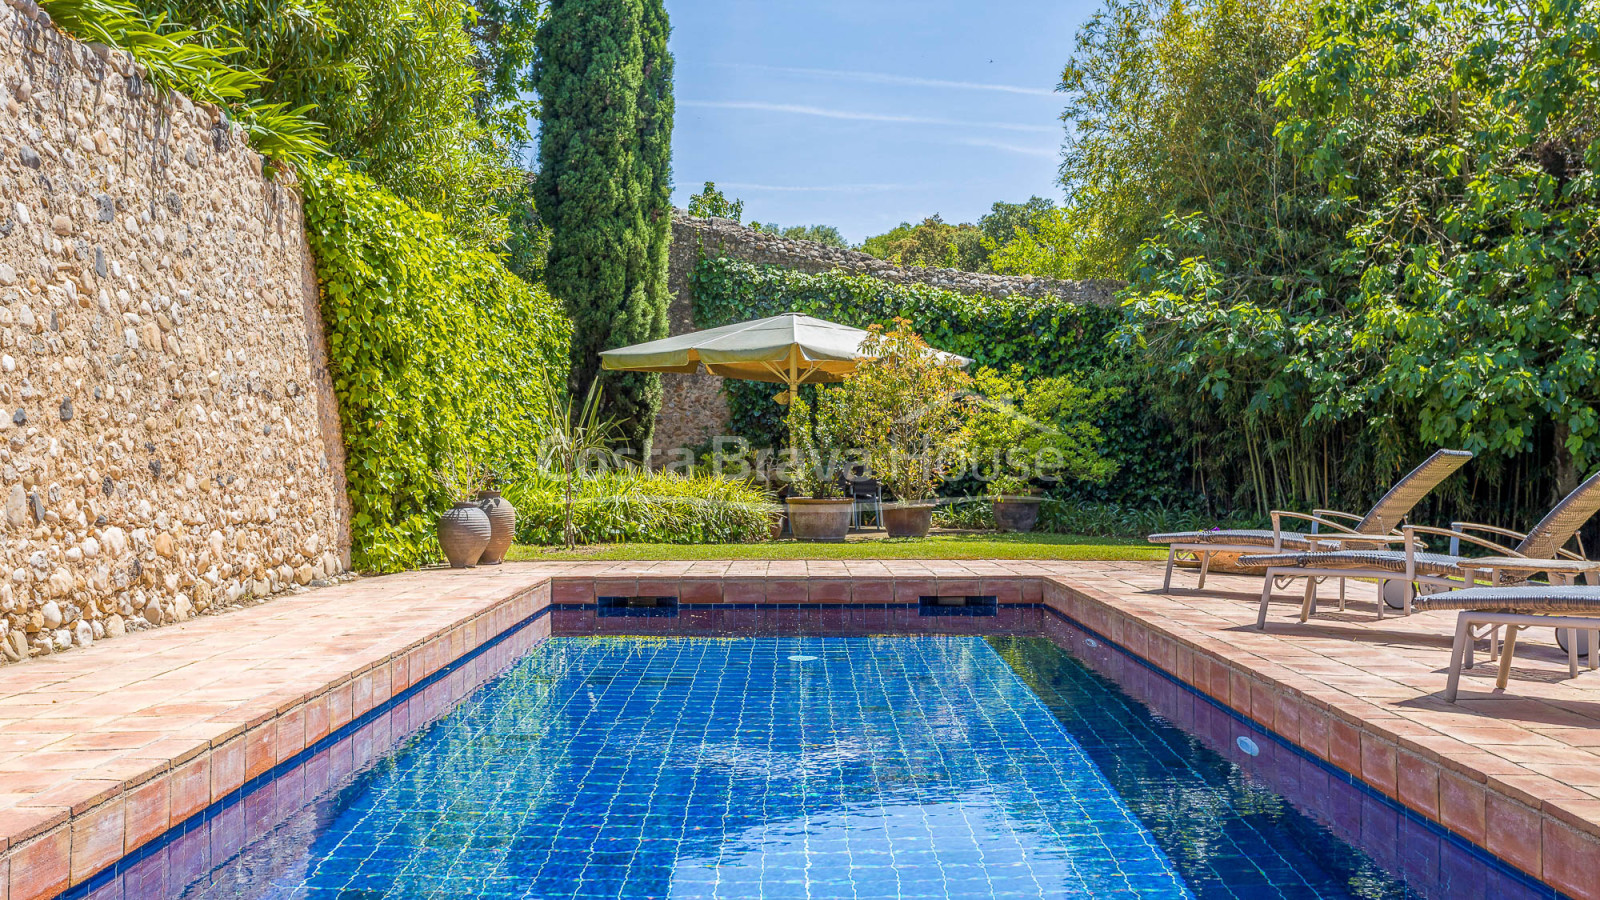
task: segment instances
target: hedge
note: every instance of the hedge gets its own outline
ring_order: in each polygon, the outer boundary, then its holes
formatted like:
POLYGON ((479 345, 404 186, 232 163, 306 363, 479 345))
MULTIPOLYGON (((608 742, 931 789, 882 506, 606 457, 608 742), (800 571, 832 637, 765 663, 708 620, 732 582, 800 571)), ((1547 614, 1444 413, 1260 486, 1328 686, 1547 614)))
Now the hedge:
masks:
POLYGON ((416 209, 340 163, 302 169, 308 239, 315 258, 329 349, 329 365, 340 408, 352 518, 352 562, 357 570, 381 572, 412 568, 438 559, 434 528, 436 516, 453 498, 442 476, 453 460, 469 459, 497 470, 509 482, 532 476, 537 421, 547 408, 546 378, 564 385, 571 325, 548 294, 511 274, 495 256, 468 248, 448 232, 439 216, 416 209))
MULTIPOLYGON (((895 284, 867 276, 836 272, 811 274, 724 257, 702 257, 691 272, 696 328, 707 328, 794 311, 861 328, 904 316, 933 346, 974 359, 974 367, 988 366, 1003 370, 1020 365, 1028 377, 1074 375, 1091 384, 1120 385, 1127 390, 1098 424, 1106 436, 1108 452, 1122 467, 1107 486, 1063 485, 1060 492, 1074 497, 1132 503, 1173 500, 1185 465, 1180 445, 1168 424, 1152 413, 1137 360, 1110 342, 1111 333, 1124 321, 1121 309, 1052 298, 973 296, 922 284, 895 284)), ((781 408, 772 402, 773 386, 763 383, 725 380, 733 433, 759 446, 772 446, 783 433, 781 408)))
MULTIPOLYGON (((768 539, 778 507, 772 494, 749 483, 707 475, 685 476, 673 473, 631 470, 598 474, 579 481, 574 499, 574 521, 579 543, 657 543, 674 544, 741 543, 768 539)), ((507 487, 506 496, 518 510, 517 537, 521 543, 551 545, 563 542, 565 503, 563 484, 558 477, 544 476, 507 487)))

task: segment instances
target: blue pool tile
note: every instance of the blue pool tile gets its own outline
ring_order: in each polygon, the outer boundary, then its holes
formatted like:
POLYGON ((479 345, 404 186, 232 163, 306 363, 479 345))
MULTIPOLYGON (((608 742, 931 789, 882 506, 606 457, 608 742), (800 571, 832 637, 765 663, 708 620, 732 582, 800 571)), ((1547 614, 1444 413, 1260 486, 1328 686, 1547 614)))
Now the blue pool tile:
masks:
MULTIPOLYGON (((920 637, 687 639, 559 638, 543 643, 505 675, 319 806, 310 826, 262 837, 251 853, 288 859, 253 896, 396 900, 414 897, 808 900, 960 900, 964 898, 1401 898, 1406 886, 1189 737, 1139 706, 1071 657, 1039 638, 920 637)), ((190 886, 195 899, 239 896, 237 876, 190 886)))

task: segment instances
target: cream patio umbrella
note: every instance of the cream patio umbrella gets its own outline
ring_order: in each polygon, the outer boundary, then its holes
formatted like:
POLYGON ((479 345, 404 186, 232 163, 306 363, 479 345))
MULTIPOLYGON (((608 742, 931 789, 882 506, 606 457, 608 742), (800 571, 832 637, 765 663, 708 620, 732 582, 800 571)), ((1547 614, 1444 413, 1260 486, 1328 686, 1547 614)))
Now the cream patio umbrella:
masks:
MULTIPOLYGON (((799 385, 840 382, 853 370, 862 357, 859 347, 869 332, 796 313, 786 314, 709 329, 601 352, 603 370, 691 374, 702 371, 721 377, 786 384, 788 390, 777 399, 786 405, 799 385)), ((938 351, 944 356, 968 365, 970 359, 938 351)))

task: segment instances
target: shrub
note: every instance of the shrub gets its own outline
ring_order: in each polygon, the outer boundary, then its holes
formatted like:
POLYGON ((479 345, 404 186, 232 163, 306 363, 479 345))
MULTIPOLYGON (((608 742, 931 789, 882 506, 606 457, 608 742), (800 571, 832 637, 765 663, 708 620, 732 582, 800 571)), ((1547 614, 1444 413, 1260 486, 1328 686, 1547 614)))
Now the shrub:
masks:
POLYGON ((963 397, 972 380, 961 368, 961 361, 935 352, 899 317, 890 331, 874 324, 860 348, 865 358, 841 385, 819 393, 819 412, 836 418, 853 446, 862 449, 876 478, 902 502, 921 502, 930 498, 959 452, 963 397))
POLYGON ((971 458, 974 472, 994 494, 1015 494, 1028 489, 1034 480, 1051 481, 1070 479, 1103 484, 1116 471, 1116 463, 1102 454, 1103 434, 1092 422, 1116 395, 1111 390, 1089 390, 1065 375, 1026 381, 1019 366, 1005 375, 985 367, 972 380, 982 398, 965 416, 960 442, 971 458))
MULTIPOLYGON (((687 476, 666 472, 626 470, 596 474, 579 482, 574 507, 574 523, 579 543, 639 542, 680 544, 753 542, 768 539, 776 508, 774 496, 751 483, 708 476, 687 476)), ((549 545, 562 543, 564 496, 561 479, 553 475, 532 477, 505 489, 505 493, 518 510, 517 539, 523 543, 549 545)))
POLYGON ((996 527, 993 519, 992 501, 986 497, 962 497, 941 502, 935 509, 933 515, 933 525, 943 528, 981 530, 991 530, 996 527))
POLYGON ((1039 520, 1036 530, 1053 533, 1103 537, 1141 538, 1152 533, 1201 530, 1215 527, 1226 528, 1262 527, 1264 523, 1256 517, 1248 516, 1223 519, 1195 507, 1183 507, 1157 503, 1139 507, 1113 503, 1099 503, 1074 500, 1048 499, 1041 503, 1039 520))
MULTIPOLYGON (((1034 531, 1095 537, 1142 538, 1151 533, 1199 530, 1215 527, 1230 528, 1262 527, 1265 523, 1252 516, 1221 519, 1196 507, 1186 507, 1157 503, 1137 507, 1124 504, 1045 498, 1040 506, 1040 517, 1034 531)), ((948 502, 935 510, 934 521, 938 527, 968 529, 993 529, 992 506, 989 498, 966 498, 948 502)))
POLYGON ((547 379, 564 380, 570 325, 547 294, 515 277, 492 255, 468 248, 435 214, 420 211, 339 164, 305 170, 307 235, 316 260, 329 347, 329 365, 340 408, 352 518, 353 565, 361 571, 396 571, 436 560, 435 515, 450 499, 440 473, 461 458, 496 470, 504 483, 533 476, 538 424, 548 406, 547 379))

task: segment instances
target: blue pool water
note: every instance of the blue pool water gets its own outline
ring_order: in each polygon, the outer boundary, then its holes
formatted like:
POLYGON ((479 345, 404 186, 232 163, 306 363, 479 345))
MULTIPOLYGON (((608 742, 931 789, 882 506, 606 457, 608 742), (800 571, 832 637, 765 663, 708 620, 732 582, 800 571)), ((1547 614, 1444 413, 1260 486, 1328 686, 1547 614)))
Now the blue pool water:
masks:
POLYGON ((1218 754, 1043 638, 922 637, 562 638, 548 640, 445 718, 188 889, 188 897, 423 898, 908 898, 1185 897, 1290 898, 1417 896, 1405 883, 1218 754))

